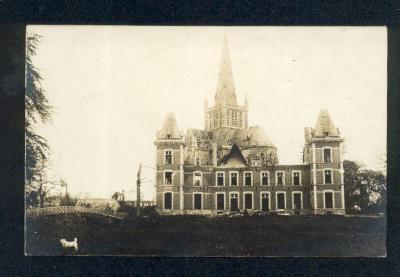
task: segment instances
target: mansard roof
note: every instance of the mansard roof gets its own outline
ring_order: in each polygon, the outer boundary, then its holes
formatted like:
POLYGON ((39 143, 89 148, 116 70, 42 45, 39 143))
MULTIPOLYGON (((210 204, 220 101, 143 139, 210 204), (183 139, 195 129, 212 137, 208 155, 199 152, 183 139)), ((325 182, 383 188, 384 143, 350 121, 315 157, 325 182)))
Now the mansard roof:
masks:
POLYGON ((315 127, 314 132, 314 137, 318 137, 333 136, 331 137, 339 136, 339 131, 335 126, 327 110, 321 110, 318 117, 315 127))
POLYGON ((178 128, 174 113, 168 113, 165 118, 162 128, 158 133, 157 136, 159 138, 178 139, 182 138, 181 134, 178 128))
POLYGON ((233 77, 232 68, 229 52, 227 39, 225 35, 224 40, 221 62, 215 97, 215 105, 227 105, 236 106, 237 102, 233 77))

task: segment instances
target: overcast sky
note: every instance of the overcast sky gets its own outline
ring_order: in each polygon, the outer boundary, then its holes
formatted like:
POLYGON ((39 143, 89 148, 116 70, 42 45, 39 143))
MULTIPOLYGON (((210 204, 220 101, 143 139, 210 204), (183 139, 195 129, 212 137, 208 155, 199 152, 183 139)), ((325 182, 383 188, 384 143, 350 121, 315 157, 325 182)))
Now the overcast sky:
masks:
MULTIPOLYGON (((38 128, 39 132, 48 139, 52 150, 51 173, 54 178, 62 177, 68 182, 71 193, 88 193, 93 197, 109 197, 116 191, 134 191, 138 164, 154 165, 155 148, 153 142, 167 112, 175 112, 179 128, 204 128, 203 101, 205 94, 213 104, 224 34, 228 37, 237 97, 241 104, 247 91, 250 106, 249 125, 261 125, 277 147, 280 164, 300 164, 304 138, 304 126, 314 127, 320 109, 327 109, 346 140, 346 158, 362 162, 369 168, 381 170, 381 161, 386 152, 386 60, 387 56, 386 29, 382 27, 148 27, 108 26, 28 26, 28 31, 42 35, 35 63, 44 78, 43 84, 50 102, 56 109, 52 123, 38 128)), ((153 198, 153 183, 143 183, 144 198, 153 198)), ((144 175, 149 181, 154 181, 154 170, 144 167, 144 175)))

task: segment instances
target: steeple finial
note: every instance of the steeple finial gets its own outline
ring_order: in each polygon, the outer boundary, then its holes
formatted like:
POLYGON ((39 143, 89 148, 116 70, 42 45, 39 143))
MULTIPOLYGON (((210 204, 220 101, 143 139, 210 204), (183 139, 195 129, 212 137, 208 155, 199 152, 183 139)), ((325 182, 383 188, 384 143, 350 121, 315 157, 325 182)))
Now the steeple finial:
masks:
POLYGON ((226 34, 225 33, 224 38, 220 70, 218 78, 217 87, 215 97, 215 105, 223 104, 228 105, 237 105, 237 103, 233 78, 231 62, 229 53, 228 42, 226 34))

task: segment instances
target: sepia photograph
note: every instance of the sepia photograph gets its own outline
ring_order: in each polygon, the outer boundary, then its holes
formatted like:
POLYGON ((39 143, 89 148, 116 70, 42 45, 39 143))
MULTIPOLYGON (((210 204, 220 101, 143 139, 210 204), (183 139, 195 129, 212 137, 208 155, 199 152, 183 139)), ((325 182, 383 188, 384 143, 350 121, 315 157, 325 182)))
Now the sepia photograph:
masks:
POLYGON ((313 26, 225 26, 145 26, 27 25, 26 30, 25 105, 25 256, 83 256, 87 255, 201 257, 386 257, 387 123, 387 27, 313 26))

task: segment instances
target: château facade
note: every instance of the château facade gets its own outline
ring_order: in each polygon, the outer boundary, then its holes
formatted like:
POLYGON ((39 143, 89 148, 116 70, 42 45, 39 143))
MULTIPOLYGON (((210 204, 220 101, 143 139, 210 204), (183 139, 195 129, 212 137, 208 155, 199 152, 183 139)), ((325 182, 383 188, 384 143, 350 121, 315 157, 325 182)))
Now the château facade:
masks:
POLYGON ((249 104, 246 97, 242 106, 237 102, 227 41, 225 37, 214 105, 209 107, 206 98, 204 104, 204 129, 188 129, 185 136, 180 132, 174 114, 167 114, 162 127, 158 132, 154 143, 156 147, 156 165, 155 198, 156 204, 164 214, 214 214, 225 211, 251 210, 272 211, 293 213, 334 214, 345 214, 343 163, 343 139, 339 131, 335 126, 327 110, 321 110, 314 128, 304 128, 305 141, 303 152, 303 163, 296 165, 279 165, 277 149, 261 126, 249 126, 248 118, 249 104))

